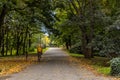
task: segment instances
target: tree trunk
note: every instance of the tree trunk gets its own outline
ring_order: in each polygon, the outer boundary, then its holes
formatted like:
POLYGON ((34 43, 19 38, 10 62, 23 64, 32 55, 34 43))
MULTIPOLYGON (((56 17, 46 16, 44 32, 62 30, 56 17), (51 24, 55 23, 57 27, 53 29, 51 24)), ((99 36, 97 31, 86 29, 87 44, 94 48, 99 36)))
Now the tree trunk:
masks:
POLYGON ((13 49, 11 45, 10 54, 12 57, 12 51, 13 49))
POLYGON ((30 33, 29 34, 29 49, 31 46, 31 37, 32 37, 30 33))
POLYGON ((8 40, 9 42, 8 37, 8 28, 6 32, 7 32, 6 36, 7 34, 6 39, 6 57, 8 54, 8 40))
POLYGON ((19 41, 20 39, 18 35, 17 34, 17 39, 16 50, 16 54, 18 57, 19 53, 19 49, 20 45, 19 41))
POLYGON ((27 43, 28 31, 28 26, 27 26, 25 35, 24 39, 25 51, 26 61, 28 57, 28 47, 27 43))
POLYGON ((20 55, 19 54, 19 44, 17 42, 16 51, 16 56, 20 55))
POLYGON ((83 57, 88 58, 92 58, 92 55, 91 57, 92 53, 91 54, 92 50, 91 52, 92 49, 90 48, 86 48, 85 51, 86 51, 84 55, 86 55, 83 57))
POLYGON ((23 40, 23 55, 25 55, 25 40, 23 40))
POLYGON ((67 41, 66 44, 66 49, 69 50, 69 45, 67 41))
POLYGON ((4 56, 4 50, 5 52, 4 47, 5 47, 4 44, 5 46, 4 41, 4 36, 5 32, 4 28, 0 29, 2 30, 1 33, 1 55, 4 56))
POLYGON ((4 52, 5 51, 4 48, 4 42, 3 40, 2 46, 1 55, 4 56, 5 55, 4 52))
POLYGON ((1 51, 1 55, 4 56, 4 38, 3 40, 4 36, 4 29, 2 27, 3 23, 4 25, 4 20, 5 16, 7 13, 7 8, 6 4, 4 4, 1 11, 0 18, 0 31, 1 29, 0 34, 0 45, 1 51))
POLYGON ((6 4, 4 4, 1 11, 0 18, 0 27, 3 25, 5 16, 7 13, 7 9, 6 4))
POLYGON ((81 50, 82 48, 82 53, 83 53, 85 58, 92 58, 91 54, 92 56, 92 51, 91 47, 88 47, 89 42, 90 42, 88 34, 87 35, 86 31, 84 27, 81 31, 82 31, 82 37, 80 38, 82 38, 81 42, 82 40, 81 50))
POLYGON ((28 52, 27 47, 26 45, 26 50, 25 54, 26 60, 27 62, 28 56, 28 52))
MULTIPOLYGON (((92 41, 94 37, 94 28, 95 20, 94 22, 95 15, 94 17, 95 12, 94 5, 95 7, 94 0, 90 0, 90 13, 91 11, 90 17, 91 15, 90 21, 91 25, 90 23, 90 36, 89 41, 90 39, 89 43, 92 43, 92 41)), ((91 54, 92 59, 94 57, 93 50, 93 45, 91 44, 90 48, 91 54)))
POLYGON ((68 38, 69 48, 71 48, 71 36, 69 34, 68 38))

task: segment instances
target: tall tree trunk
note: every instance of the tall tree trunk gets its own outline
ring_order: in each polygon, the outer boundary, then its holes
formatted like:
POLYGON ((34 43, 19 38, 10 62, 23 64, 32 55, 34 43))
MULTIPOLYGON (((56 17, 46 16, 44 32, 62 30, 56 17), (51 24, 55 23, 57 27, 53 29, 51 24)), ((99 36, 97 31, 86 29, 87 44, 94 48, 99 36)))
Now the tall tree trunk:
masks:
POLYGON ((4 24, 4 20, 5 16, 6 15, 8 10, 7 11, 7 7, 6 4, 4 4, 1 11, 0 18, 0 27, 4 24))
POLYGON ((65 46, 66 44, 66 49, 69 50, 69 45, 67 41, 66 40, 65 46))
POLYGON ((88 45, 90 42, 89 36, 86 31, 86 27, 84 27, 86 26, 82 27, 81 31, 82 37, 81 36, 82 40, 81 38, 82 44, 81 46, 82 52, 83 53, 85 58, 92 58, 91 53, 92 55, 91 47, 88 46, 88 45))
POLYGON ((31 46, 31 37, 32 37, 30 33, 29 34, 29 49, 31 46))
POLYGON ((25 50, 26 47, 25 46, 26 42, 25 44, 25 38, 23 41, 23 54, 24 56, 26 51, 25 50))
POLYGON ((69 34, 68 38, 69 48, 71 48, 71 36, 69 34))
POLYGON ((16 49, 16 55, 20 55, 19 54, 20 42, 19 44, 20 40, 19 42, 20 39, 18 34, 17 36, 17 40, 16 49))
POLYGON ((26 44, 26 50, 25 54, 26 60, 27 62, 28 56, 28 49, 26 44))
POLYGON ((8 37, 8 29, 6 29, 6 57, 8 54, 8 40, 9 42, 8 37))
POLYGON ((87 46, 86 33, 83 31, 82 32, 82 40, 81 38, 82 44, 81 46, 82 52, 83 53, 85 58, 88 58, 89 56, 87 50, 86 46, 87 48, 87 46))
MULTIPOLYGON (((91 43, 92 43, 93 37, 94 36, 94 14, 96 13, 94 12, 95 10, 94 10, 94 7, 95 6, 94 3, 93 4, 94 0, 89 0, 89 5, 88 5, 90 9, 89 10, 90 10, 90 17, 89 20, 90 20, 90 26, 87 26, 87 27, 84 26, 81 28, 81 32, 82 32, 82 51, 83 51, 84 55, 85 58, 93 58, 95 56, 93 55, 93 47, 91 43), (89 31, 87 29, 89 29, 89 31), (88 27, 88 28, 87 27, 88 27), (86 28, 87 28, 87 29, 86 28), (88 32, 87 31, 88 31, 88 32), (89 45, 90 44, 90 45, 89 45)), ((83 15, 84 13, 81 15, 82 16, 84 17, 83 15)), ((84 21, 84 20, 83 21, 84 21)))
POLYGON ((2 33, 1 38, 2 38, 1 41, 1 55, 4 56, 4 50, 5 52, 4 47, 5 47, 4 44, 5 46, 4 42, 4 38, 5 32, 4 28, 0 29, 2 30, 1 33, 2 31, 1 35, 2 33))
POLYGON ((17 42, 16 50, 16 54, 18 57, 19 53, 19 44, 17 42))
POLYGON ((1 54, 4 55, 3 51, 4 53, 4 50, 3 45, 4 47, 3 40, 4 36, 3 33, 4 35, 3 31, 4 33, 2 26, 4 24, 4 20, 5 16, 7 13, 7 8, 6 4, 4 4, 1 11, 0 16, 0 49, 1 47, 0 51, 1 49, 1 54))
POLYGON ((27 61, 28 55, 28 47, 27 43, 28 31, 28 25, 26 29, 25 38, 24 37, 25 41, 25 51, 26 49, 25 53, 26 59, 27 61))
MULTIPOLYGON (((94 17, 95 11, 94 6, 95 6, 94 2, 96 2, 94 0, 90 0, 90 5, 89 3, 90 7, 90 13, 91 11, 90 16, 91 16, 90 21, 90 30, 89 43, 91 43, 92 43, 92 41, 94 37, 94 25, 95 23, 94 19, 95 15, 94 17)), ((93 51, 93 45, 91 44, 90 49, 90 55, 93 59, 94 56, 93 51)))
POLYGON ((11 45, 10 52, 11 57, 12 55, 12 53, 13 49, 11 45))
POLYGON ((2 42, 2 46, 1 55, 4 56, 5 55, 4 52, 5 54, 4 45, 4 39, 2 42))

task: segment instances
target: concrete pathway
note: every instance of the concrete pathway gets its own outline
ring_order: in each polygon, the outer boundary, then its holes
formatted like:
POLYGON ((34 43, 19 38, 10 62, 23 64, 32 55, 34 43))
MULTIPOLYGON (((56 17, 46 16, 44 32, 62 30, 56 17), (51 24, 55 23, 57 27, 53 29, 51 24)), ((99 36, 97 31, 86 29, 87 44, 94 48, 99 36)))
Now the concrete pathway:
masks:
POLYGON ((1 78, 0 80, 111 80, 111 79, 101 76, 97 76, 95 75, 90 71, 82 67, 78 67, 78 63, 75 63, 73 60, 71 63, 70 58, 64 51, 63 51, 59 48, 51 48, 43 55, 40 63, 36 64, 30 66, 24 70, 18 73, 12 74, 12 75, 1 78))

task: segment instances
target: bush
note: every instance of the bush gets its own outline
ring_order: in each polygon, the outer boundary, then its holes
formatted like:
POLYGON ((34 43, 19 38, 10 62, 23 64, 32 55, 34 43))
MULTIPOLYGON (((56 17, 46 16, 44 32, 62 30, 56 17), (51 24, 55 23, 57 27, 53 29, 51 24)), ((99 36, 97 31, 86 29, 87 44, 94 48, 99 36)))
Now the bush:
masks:
POLYGON ((81 50, 81 45, 80 47, 79 43, 78 43, 74 45, 70 48, 69 52, 70 50, 70 53, 82 53, 81 50))
POLYGON ((120 76, 120 58, 114 58, 110 61, 111 63, 111 75, 116 76, 120 76))
POLYGON ((29 50, 31 52, 33 52, 35 49, 35 47, 30 47, 29 50))
POLYGON ((96 51, 99 56, 103 56, 104 57, 105 56, 109 58, 112 58, 120 56, 120 38, 117 37, 117 38, 112 37, 112 38, 108 36, 97 35, 96 38, 92 41, 93 47, 93 51, 94 49, 95 53, 96 51))

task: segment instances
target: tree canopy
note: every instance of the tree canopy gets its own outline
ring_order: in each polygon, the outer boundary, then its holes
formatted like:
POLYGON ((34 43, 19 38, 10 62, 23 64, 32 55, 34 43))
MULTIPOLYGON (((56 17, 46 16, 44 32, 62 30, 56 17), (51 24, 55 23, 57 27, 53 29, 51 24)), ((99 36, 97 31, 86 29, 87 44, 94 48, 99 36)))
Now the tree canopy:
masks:
POLYGON ((0 52, 2 56, 7 55, 9 51, 12 55, 13 50, 16 50, 16 55, 22 54, 26 54, 27 56, 30 47, 34 40, 33 38, 34 34, 38 34, 39 33, 44 32, 43 27, 44 28, 48 30, 45 31, 49 34, 51 38, 56 40, 55 42, 59 45, 65 45, 67 49, 72 50, 70 49, 75 49, 76 46, 79 51, 78 53, 80 53, 84 54, 85 58, 93 58, 96 53, 103 56, 114 57, 110 55, 113 54, 119 56, 120 54, 120 36, 119 38, 120 30, 120 14, 119 16, 120 10, 119 12, 120 2, 117 0, 59 0, 8 0, 3 0, 1 1, 0 2, 0 52))

